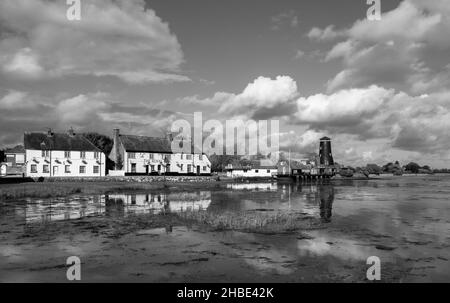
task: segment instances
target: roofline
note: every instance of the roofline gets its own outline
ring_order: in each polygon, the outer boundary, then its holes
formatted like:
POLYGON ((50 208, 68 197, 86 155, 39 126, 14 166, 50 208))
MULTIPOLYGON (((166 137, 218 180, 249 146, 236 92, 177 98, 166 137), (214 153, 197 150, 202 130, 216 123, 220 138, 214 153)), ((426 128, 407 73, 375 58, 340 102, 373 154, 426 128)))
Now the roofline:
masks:
MULTIPOLYGON (((100 152, 104 153, 101 149, 96 146, 89 140, 80 133, 75 133, 75 136, 79 136, 96 150, 85 150, 88 151, 93 151, 100 152)), ((26 135, 39 134, 47 134, 47 132, 45 131, 25 131, 24 134, 24 139, 26 135)), ((64 135, 68 135, 67 133, 59 132, 53 132, 53 134, 64 135)), ((25 143, 24 141, 23 147, 25 151, 28 150, 38 150, 36 149, 25 148, 25 143)), ((51 149, 49 150, 60 151, 65 151, 67 150, 51 149)))

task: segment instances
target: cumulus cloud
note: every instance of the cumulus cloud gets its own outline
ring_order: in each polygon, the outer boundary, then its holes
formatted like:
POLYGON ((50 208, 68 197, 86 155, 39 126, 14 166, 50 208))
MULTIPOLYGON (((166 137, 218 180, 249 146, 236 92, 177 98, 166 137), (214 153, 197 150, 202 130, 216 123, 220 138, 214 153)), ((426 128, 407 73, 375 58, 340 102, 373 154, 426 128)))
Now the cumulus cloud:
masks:
POLYGON ((414 94, 430 92, 449 85, 450 74, 446 64, 438 66, 429 63, 434 60, 429 54, 438 55, 442 62, 450 62, 450 40, 447 35, 450 30, 450 2, 443 0, 438 0, 427 3, 423 1, 405 0, 396 8, 383 14, 380 22, 372 22, 366 19, 357 20, 350 28, 335 31, 331 25, 324 30, 315 29, 310 31, 309 36, 321 40, 339 37, 335 33, 340 33, 345 40, 336 43, 328 53, 325 60, 341 59, 343 63, 344 69, 328 82, 327 89, 331 92, 342 88, 359 87, 375 84, 397 88, 414 94))
MULTIPOLYGON (((368 142, 376 142, 383 145, 383 149, 377 151, 371 150, 362 150, 359 155, 362 160, 370 155, 371 159, 380 159, 385 150, 400 150, 422 154, 437 155, 444 157, 450 156, 450 135, 447 131, 450 127, 450 92, 439 92, 417 96, 373 85, 369 87, 357 89, 345 89, 329 94, 319 94, 297 100, 298 111, 294 115, 292 122, 306 125, 309 129, 317 132, 326 133, 336 137, 350 136, 355 145, 367 146, 368 142)), ((341 157, 348 158, 350 154, 342 152, 341 157)))
POLYGON ((42 131, 49 127, 57 131, 64 131, 72 127, 78 132, 89 132, 94 131, 110 135, 114 127, 120 127, 124 133, 147 135, 163 135, 173 121, 180 118, 179 114, 169 111, 157 109, 144 105, 124 106, 122 102, 110 94, 102 92, 82 94, 64 98, 53 97, 49 98, 38 95, 20 91, 10 91, 0 98, 0 127, 2 131, 0 137, 0 146, 19 144, 23 137, 23 131, 42 131))
POLYGON ((335 30, 335 26, 334 25, 330 25, 323 29, 317 27, 313 27, 307 34, 308 38, 315 40, 322 41, 330 41, 343 36, 345 35, 345 31, 339 31, 335 30))
POLYGON ((295 99, 299 94, 295 80, 288 76, 278 76, 274 79, 260 76, 246 86, 242 92, 238 94, 225 92, 216 92, 211 98, 200 98, 197 96, 182 98, 178 100, 181 103, 197 104, 207 106, 214 106, 218 107, 218 112, 227 116, 241 116, 247 119, 268 119, 272 117, 277 117, 289 115, 295 107, 295 99))
POLYGON ((376 86, 372 86, 365 89, 358 89, 342 90, 330 95, 318 94, 305 98, 299 98, 297 101, 297 110, 295 116, 300 123, 319 125, 319 127, 342 125, 349 125, 354 126, 371 116, 375 115, 388 99, 393 96, 393 91, 376 86))
POLYGON ((33 78, 39 76, 55 77, 74 74, 104 76, 115 76, 129 83, 164 82, 169 81, 189 81, 187 77, 180 74, 179 69, 183 61, 183 53, 176 37, 170 31, 169 26, 158 17, 152 9, 146 9, 144 0, 103 0, 82 2, 81 21, 70 21, 66 19, 66 1, 22 0, 5 0, 0 2, 0 23, 4 32, 0 39, 0 61, 3 73, 12 76, 33 78))

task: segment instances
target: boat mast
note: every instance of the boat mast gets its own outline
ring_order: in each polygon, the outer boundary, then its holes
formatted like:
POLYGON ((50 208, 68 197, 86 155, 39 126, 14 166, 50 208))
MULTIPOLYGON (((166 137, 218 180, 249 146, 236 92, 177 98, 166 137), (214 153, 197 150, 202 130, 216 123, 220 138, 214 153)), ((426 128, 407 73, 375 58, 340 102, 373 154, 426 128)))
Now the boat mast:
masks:
POLYGON ((290 156, 291 152, 289 148, 289 162, 288 160, 289 166, 289 175, 291 175, 291 162, 290 164, 291 160, 291 154, 290 156))

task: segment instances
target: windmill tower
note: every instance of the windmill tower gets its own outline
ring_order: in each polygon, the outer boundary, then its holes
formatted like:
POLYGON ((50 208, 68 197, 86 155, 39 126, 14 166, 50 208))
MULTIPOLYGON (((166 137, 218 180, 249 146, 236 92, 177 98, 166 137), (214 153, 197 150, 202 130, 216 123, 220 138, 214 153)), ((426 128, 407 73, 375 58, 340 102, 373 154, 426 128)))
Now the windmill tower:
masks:
POLYGON ((319 164, 322 165, 327 166, 334 165, 334 162, 332 154, 331 145, 331 139, 327 137, 324 137, 320 139, 319 155, 319 164))

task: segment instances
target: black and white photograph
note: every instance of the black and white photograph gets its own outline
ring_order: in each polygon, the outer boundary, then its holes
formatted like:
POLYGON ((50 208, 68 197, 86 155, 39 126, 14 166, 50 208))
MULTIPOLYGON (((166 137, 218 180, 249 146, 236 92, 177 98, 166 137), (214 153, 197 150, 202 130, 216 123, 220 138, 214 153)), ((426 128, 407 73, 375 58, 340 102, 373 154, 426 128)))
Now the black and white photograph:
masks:
POLYGON ((0 284, 21 283, 142 283, 178 285, 166 295, 175 299, 206 301, 259 298, 265 302, 281 298, 276 284, 319 283, 450 283, 450 0, 69 0, 0 0, 0 284))

